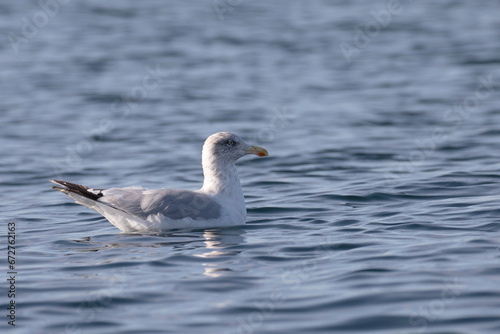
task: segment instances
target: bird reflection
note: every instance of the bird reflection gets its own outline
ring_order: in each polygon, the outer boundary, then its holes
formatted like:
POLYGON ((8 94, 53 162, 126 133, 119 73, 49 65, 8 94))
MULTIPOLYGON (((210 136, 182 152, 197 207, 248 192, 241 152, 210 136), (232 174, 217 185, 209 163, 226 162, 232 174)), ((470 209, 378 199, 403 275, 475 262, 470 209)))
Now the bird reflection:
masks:
MULTIPOLYGON (((153 235, 134 234, 130 233, 117 235, 115 234, 105 235, 101 235, 94 237, 84 237, 77 240, 71 240, 78 246, 68 247, 65 243, 63 248, 67 251, 66 255, 71 255, 77 252, 97 252, 105 250, 108 252, 113 249, 150 248, 157 248, 156 252, 148 252, 148 256, 156 255, 160 256, 164 256, 164 247, 170 247, 177 250, 184 250, 193 249, 200 254, 191 254, 191 256, 204 259, 202 265, 204 270, 203 275, 211 277, 220 277, 230 274, 232 271, 231 267, 238 259, 234 256, 241 252, 241 248, 232 246, 238 246, 245 243, 244 230, 239 228, 233 229, 225 229, 221 230, 213 229, 203 231, 203 238, 204 248, 200 242, 201 235, 197 232, 183 233, 184 232, 168 235, 163 234, 153 235)), ((127 261, 132 258, 137 259, 137 252, 126 251, 122 255, 111 258, 107 258, 99 263, 106 264, 121 261, 127 261)))
POLYGON ((212 261, 201 264, 204 266, 204 275, 211 277, 220 277, 226 275, 232 271, 229 267, 230 264, 234 262, 234 256, 242 251, 238 250, 233 250, 227 249, 228 246, 239 245, 244 243, 243 231, 239 230, 226 230, 222 231, 218 230, 206 230, 203 235, 205 239, 204 242, 208 251, 201 254, 195 254, 195 256, 203 258, 212 259, 220 258, 221 261, 212 261))

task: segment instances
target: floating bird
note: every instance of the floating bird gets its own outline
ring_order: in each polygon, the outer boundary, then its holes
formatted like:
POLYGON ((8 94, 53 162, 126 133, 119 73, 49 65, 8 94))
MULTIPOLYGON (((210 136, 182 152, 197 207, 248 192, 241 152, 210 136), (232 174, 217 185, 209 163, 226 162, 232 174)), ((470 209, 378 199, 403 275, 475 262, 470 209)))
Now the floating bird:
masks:
POLYGON ((194 191, 174 189, 147 189, 139 187, 96 189, 65 181, 55 180, 49 180, 58 185, 51 188, 62 192, 74 199, 76 203, 86 206, 98 212, 119 229, 124 232, 159 232, 171 229, 186 228, 190 229, 239 225, 246 223, 246 208, 244 198, 235 163, 241 157, 250 154, 261 156, 268 156, 267 150, 263 148, 249 145, 236 135, 226 132, 219 132, 208 137, 204 144, 202 152, 202 163, 204 178, 203 188, 194 191))

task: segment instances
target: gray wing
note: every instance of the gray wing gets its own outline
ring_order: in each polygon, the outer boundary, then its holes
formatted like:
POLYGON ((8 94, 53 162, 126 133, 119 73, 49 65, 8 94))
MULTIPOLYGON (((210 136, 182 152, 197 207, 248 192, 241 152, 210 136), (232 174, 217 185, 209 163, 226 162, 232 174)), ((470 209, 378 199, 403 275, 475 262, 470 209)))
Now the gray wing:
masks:
POLYGON ((112 188, 104 191, 104 196, 98 201, 106 202, 117 208, 135 216, 145 219, 149 216, 160 214, 172 219, 180 219, 188 217, 194 219, 215 219, 221 217, 221 209, 219 204, 209 196, 194 191, 171 189, 164 189, 148 190, 137 188, 112 188))

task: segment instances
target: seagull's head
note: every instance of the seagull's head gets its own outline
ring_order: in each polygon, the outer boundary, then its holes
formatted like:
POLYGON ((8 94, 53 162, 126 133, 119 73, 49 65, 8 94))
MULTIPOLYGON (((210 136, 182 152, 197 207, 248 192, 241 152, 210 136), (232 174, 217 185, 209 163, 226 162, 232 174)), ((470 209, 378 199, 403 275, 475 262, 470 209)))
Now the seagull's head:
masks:
POLYGON ((219 132, 208 137, 203 146, 203 163, 233 163, 244 155, 253 154, 260 156, 268 156, 267 150, 261 147, 253 146, 246 143, 236 135, 228 132, 219 132))

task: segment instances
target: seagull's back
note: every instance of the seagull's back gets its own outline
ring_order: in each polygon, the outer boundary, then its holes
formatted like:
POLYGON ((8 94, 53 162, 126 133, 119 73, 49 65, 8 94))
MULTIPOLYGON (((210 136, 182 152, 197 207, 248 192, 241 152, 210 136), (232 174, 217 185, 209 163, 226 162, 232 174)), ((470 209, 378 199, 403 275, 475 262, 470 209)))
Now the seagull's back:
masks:
POLYGON ((139 188, 111 188, 102 192, 105 195, 99 200, 130 214, 146 220, 152 215, 163 215, 165 218, 175 220, 187 218, 198 219, 214 219, 221 218, 221 206, 213 197, 196 191, 173 189, 156 189, 150 190, 139 188))

